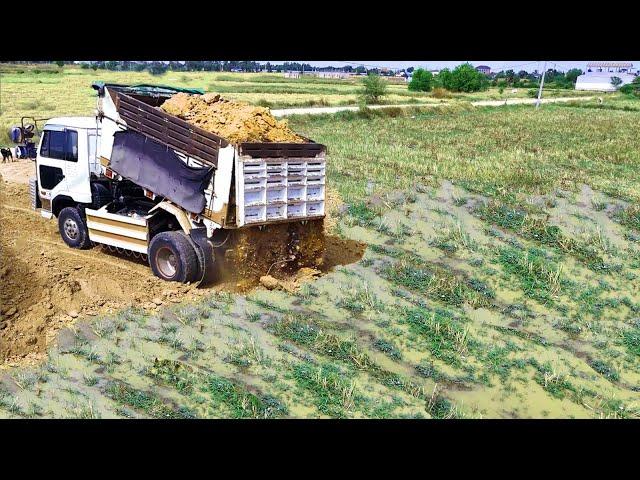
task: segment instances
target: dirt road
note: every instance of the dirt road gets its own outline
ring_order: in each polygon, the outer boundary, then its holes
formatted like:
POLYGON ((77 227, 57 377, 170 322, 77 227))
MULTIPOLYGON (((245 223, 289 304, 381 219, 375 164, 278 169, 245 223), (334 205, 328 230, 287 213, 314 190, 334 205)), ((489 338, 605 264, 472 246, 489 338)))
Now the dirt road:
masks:
MULTIPOLYGON (((343 111, 356 111, 361 107, 355 106, 339 106, 337 107, 321 107, 303 108, 275 109, 271 110, 272 115, 276 117, 280 117, 292 115, 312 114, 331 114, 343 111)), ((470 102, 473 106, 498 106, 522 104, 535 104, 536 99, 526 98, 514 98, 516 99, 494 100, 486 100, 470 102)), ((373 105, 367 107, 371 109, 425 107, 440 105, 443 103, 433 103, 431 104, 409 104, 387 105, 373 105)), ((573 101, 586 101, 595 98, 594 97, 560 97, 556 98, 542 99, 542 104, 553 103, 559 103, 573 101)))
MULTIPOLYGON (((259 277, 267 272, 255 272, 254 282, 244 278, 241 286, 234 279, 224 280, 209 287, 199 289, 194 286, 162 281, 153 275, 147 263, 142 260, 113 253, 99 246, 86 250, 71 249, 64 244, 59 235, 57 221, 44 219, 39 213, 31 209, 28 191, 28 177, 34 174, 34 162, 26 160, 0 165, 0 366, 33 363, 43 358, 48 347, 56 339, 57 331, 83 317, 114 313, 128 306, 140 307, 154 312, 163 305, 193 300, 214 290, 242 291, 259 284, 259 277)), ((333 266, 357 261, 362 255, 364 248, 355 242, 327 234, 322 272, 329 271, 333 266)))

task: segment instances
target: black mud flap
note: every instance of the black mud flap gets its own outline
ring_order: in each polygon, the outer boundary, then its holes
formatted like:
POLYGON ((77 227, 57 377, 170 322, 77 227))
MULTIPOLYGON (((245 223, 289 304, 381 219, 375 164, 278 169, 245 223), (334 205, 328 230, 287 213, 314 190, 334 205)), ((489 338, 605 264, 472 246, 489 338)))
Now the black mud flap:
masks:
POLYGON ((197 254, 200 267, 201 278, 196 284, 197 287, 203 287, 211 284, 215 278, 215 267, 214 251, 212 246, 207 237, 207 232, 205 227, 193 228, 188 236, 194 245, 197 254))

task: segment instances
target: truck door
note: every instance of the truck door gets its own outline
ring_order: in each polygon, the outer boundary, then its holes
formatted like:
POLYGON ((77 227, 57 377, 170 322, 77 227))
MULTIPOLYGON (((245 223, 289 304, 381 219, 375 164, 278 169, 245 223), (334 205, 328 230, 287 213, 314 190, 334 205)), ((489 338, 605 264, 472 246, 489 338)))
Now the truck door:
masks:
POLYGON ((70 197, 78 203, 91 203, 91 198, 89 172, 88 149, 86 134, 84 130, 80 129, 67 128, 63 126, 48 125, 44 131, 38 156, 38 166, 37 173, 43 210, 51 211, 51 204, 54 198, 59 195, 65 195, 70 197))
POLYGON ((90 176, 90 164, 91 148, 88 141, 89 138, 87 129, 75 129, 67 128, 65 131, 65 160, 64 171, 67 184, 68 195, 79 203, 91 203, 90 176))
POLYGON ((64 127, 52 126, 47 126, 43 133, 37 158, 37 176, 39 188, 39 192, 43 210, 52 211, 51 205, 52 199, 59 194, 66 192, 65 169, 65 150, 66 136, 64 127))

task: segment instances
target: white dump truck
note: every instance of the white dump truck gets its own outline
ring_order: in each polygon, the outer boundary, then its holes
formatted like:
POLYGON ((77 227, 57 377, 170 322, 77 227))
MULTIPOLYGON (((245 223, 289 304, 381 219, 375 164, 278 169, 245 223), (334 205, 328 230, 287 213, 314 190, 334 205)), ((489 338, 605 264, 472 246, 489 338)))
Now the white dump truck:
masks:
POLYGON ((95 117, 62 117, 48 119, 41 129, 36 159, 36 176, 29 181, 33 206, 46 218, 57 217, 61 237, 69 247, 84 249, 98 243, 120 252, 147 259, 154 274, 165 280, 183 282, 210 282, 214 276, 214 248, 225 241, 225 233, 235 229, 258 228, 278 223, 321 222, 325 214, 325 147, 310 140, 304 143, 245 143, 235 144, 156 108, 178 91, 198 95, 201 91, 149 85, 126 86, 100 83, 92 84, 98 95, 95 117))

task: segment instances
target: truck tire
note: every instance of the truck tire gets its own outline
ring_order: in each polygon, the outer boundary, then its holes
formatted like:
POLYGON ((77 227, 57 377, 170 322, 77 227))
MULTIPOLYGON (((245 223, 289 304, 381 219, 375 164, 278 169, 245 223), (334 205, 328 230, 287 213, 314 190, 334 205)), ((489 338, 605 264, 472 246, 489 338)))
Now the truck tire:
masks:
POLYGON ((85 249, 91 245, 88 229, 84 220, 78 208, 74 207, 66 207, 61 210, 58 216, 59 231, 62 238, 65 243, 72 248, 85 249))
POLYGON ((198 281, 199 269, 199 264, 196 252, 184 233, 177 231, 168 231, 159 233, 151 240, 149 248, 148 260, 153 273, 158 277, 167 281, 175 281, 183 283, 198 281))

